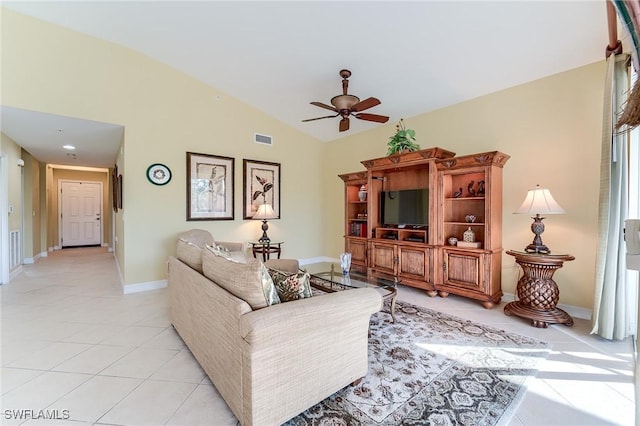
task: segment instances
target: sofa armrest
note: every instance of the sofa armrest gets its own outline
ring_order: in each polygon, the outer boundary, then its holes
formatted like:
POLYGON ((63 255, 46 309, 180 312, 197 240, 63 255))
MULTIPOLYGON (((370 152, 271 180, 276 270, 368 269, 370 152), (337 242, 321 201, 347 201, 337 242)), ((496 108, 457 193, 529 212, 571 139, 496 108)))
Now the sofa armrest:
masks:
POLYGON ((267 259, 264 263, 267 268, 273 269, 285 272, 293 273, 297 273, 299 270, 299 263, 297 259, 267 259))
POLYGON ((240 332, 242 337, 243 417, 240 424, 268 425, 280 424, 353 382, 366 375, 368 367, 368 332, 371 314, 380 310, 382 302, 381 294, 373 288, 361 288, 314 296, 310 298, 278 304, 244 314, 240 320, 240 332))

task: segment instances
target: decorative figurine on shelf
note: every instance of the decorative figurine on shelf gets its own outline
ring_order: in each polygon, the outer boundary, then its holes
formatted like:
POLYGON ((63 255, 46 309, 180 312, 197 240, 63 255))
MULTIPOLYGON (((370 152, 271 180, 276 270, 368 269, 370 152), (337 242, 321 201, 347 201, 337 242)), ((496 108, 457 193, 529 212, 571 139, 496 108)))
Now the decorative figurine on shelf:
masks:
POLYGON ((485 194, 485 182, 484 180, 480 180, 478 183, 476 195, 479 196, 484 196, 485 194))
POLYGON ((463 191, 463 189, 461 186, 458 191, 454 192, 453 196, 454 198, 458 198, 462 195, 463 191))
POLYGON ((472 180, 468 185, 467 189, 470 197, 474 197, 475 195, 475 191, 473 188, 475 182, 472 180))
POLYGON ((450 237, 448 240, 449 245, 454 246, 456 246, 458 242, 458 239, 455 237, 450 237))
POLYGON ((362 185, 360 188, 360 190, 358 192, 359 201, 366 201, 367 195, 367 190, 366 185, 362 185))
POLYGON ((475 242, 475 234, 471 227, 467 227, 469 228, 463 233, 463 241, 466 242, 471 242, 469 243, 475 242))
POLYGON ((465 220, 467 223, 471 223, 475 222, 476 218, 477 218, 476 216, 472 214, 469 214, 465 216, 465 220))

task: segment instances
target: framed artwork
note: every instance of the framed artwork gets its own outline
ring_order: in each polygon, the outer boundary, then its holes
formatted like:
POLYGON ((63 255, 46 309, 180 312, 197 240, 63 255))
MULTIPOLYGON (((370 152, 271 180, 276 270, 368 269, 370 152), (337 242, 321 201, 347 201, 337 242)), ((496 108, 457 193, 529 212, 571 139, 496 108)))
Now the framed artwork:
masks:
POLYGON ((280 163, 275 163, 243 159, 243 219, 251 219, 257 211, 259 206, 264 203, 271 204, 276 215, 276 218, 280 218, 280 163))
POLYGON ((112 207, 115 213, 118 211, 118 170, 117 163, 113 168, 111 172, 111 180, 112 202, 112 207))
POLYGON ((123 178, 122 174, 119 174, 117 178, 117 205, 118 209, 123 209, 123 178))
POLYGON ((187 152, 187 221, 204 220, 234 220, 234 188, 233 184, 234 174, 234 158, 212 155, 187 152))

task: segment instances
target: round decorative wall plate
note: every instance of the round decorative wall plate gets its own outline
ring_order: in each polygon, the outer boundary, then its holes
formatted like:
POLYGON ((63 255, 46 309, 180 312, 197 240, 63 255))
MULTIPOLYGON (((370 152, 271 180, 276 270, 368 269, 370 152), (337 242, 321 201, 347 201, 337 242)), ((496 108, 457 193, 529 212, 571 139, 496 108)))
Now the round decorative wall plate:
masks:
POLYGON ((149 166, 147 170, 147 177, 150 182, 156 185, 164 185, 168 183, 171 179, 172 175, 170 169, 166 166, 160 163, 156 163, 149 166))

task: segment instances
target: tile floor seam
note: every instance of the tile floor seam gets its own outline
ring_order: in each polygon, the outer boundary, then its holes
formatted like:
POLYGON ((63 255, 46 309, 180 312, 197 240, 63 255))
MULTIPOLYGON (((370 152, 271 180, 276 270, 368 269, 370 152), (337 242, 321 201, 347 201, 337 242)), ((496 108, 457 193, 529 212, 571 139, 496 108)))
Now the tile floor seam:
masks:
POLYGON ((196 383, 196 385, 191 391, 184 399, 176 408, 163 424, 164 425, 166 426, 171 420, 178 412, 180 409, 186 402, 196 391, 200 385, 196 383))

